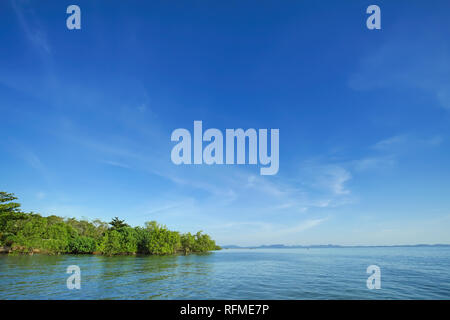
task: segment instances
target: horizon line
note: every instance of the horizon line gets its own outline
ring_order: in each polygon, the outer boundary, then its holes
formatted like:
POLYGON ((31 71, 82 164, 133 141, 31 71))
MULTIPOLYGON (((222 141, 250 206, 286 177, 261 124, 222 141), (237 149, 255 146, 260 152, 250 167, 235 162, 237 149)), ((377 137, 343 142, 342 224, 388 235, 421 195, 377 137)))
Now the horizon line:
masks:
POLYGON ((403 244, 381 245, 339 245, 335 244, 309 245, 286 245, 282 244, 260 245, 251 246, 231 245, 218 245, 224 249, 229 249, 240 248, 245 249, 249 248, 253 249, 260 248, 318 248, 329 247, 327 248, 334 247, 348 248, 361 247, 421 247, 425 246, 429 247, 436 246, 450 246, 450 244, 443 243, 439 243, 429 244, 424 243, 420 244, 403 244))

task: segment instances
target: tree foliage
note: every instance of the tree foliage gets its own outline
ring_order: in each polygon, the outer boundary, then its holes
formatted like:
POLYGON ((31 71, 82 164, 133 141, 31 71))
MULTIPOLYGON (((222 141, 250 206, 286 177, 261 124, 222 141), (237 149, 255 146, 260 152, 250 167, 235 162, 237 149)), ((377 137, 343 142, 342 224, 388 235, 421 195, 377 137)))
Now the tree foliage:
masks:
POLYGON ((159 224, 155 221, 146 222, 144 227, 132 227, 116 216, 109 224, 99 220, 89 221, 85 219, 78 220, 74 218, 65 219, 54 215, 44 217, 35 213, 25 213, 20 210, 20 204, 13 201, 18 199, 12 194, 0 191, 0 245, 11 247, 12 251, 25 253, 38 252, 52 254, 61 254, 65 253, 78 254, 87 254, 98 253, 108 255, 131 254, 146 254, 163 255, 181 253, 186 254, 220 249, 209 236, 200 232, 194 235, 190 233, 182 234, 178 232, 169 230, 166 226, 159 224))
POLYGON ((117 217, 116 217, 112 219, 112 221, 108 224, 110 224, 112 229, 116 230, 121 229, 127 227, 129 227, 128 224, 125 223, 124 220, 121 220, 117 217))
POLYGON ((22 218, 22 215, 20 211, 20 204, 12 201, 17 200, 17 198, 13 194, 5 192, 0 192, 0 230, 3 230, 8 222, 12 220, 18 220, 22 218))

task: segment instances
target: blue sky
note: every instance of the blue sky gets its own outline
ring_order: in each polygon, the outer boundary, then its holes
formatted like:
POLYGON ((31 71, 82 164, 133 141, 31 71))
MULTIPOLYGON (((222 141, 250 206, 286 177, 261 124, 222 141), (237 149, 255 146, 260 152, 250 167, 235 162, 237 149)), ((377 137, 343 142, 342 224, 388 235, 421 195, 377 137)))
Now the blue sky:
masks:
POLYGON ((221 244, 255 245, 276 243, 293 244, 374 244, 450 243, 450 29, 448 1, 299 1, 98 1, 1 1, 0 6, 0 38, 3 44, 0 50, 0 189, 19 195, 25 210, 64 216, 110 219, 117 215, 135 226, 153 219, 179 231, 206 231, 221 244), (204 128, 280 129, 280 169, 276 176, 261 176, 255 165, 214 166, 175 166, 170 159, 172 131, 178 128, 193 130, 193 120, 202 120, 204 128), (366 9, 372 3, 381 7, 382 29, 370 31, 366 27, 366 9), (66 9, 72 3, 81 7, 81 30, 67 30, 66 9))

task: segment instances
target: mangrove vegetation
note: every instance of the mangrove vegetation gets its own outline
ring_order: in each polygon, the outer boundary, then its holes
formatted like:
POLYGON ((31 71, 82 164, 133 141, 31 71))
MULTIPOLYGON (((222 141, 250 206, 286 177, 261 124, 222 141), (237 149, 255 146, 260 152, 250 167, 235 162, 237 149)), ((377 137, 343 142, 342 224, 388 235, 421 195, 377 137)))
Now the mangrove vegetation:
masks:
POLYGON ((145 254, 158 255, 200 253, 221 249, 210 236, 199 231, 195 234, 172 231, 154 221, 146 222, 144 226, 132 227, 117 217, 108 223, 98 220, 89 221, 84 219, 64 218, 53 215, 45 217, 36 213, 27 213, 22 211, 16 197, 12 193, 0 192, 0 247, 4 252, 17 253, 75 254, 97 254, 112 255, 135 254, 145 254))

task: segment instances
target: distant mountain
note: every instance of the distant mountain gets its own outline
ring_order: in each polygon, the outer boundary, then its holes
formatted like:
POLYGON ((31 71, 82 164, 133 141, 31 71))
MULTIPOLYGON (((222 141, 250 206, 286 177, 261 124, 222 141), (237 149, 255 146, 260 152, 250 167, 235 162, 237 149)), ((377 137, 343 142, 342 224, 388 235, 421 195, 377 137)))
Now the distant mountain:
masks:
POLYGON ((253 247, 256 248, 286 248, 288 247, 282 244, 274 244, 272 245, 262 245, 258 247, 253 247))
POLYGON ((342 246, 327 244, 329 245, 312 245, 308 246, 298 245, 287 246, 283 244, 273 244, 271 245, 250 246, 225 245, 221 246, 224 249, 272 249, 299 248, 321 248, 342 247, 342 246))
POLYGON ((223 249, 233 249, 244 248, 236 245, 222 245, 224 246, 219 246, 223 249))
POLYGON ((296 245, 288 246, 281 244, 274 244, 270 245, 250 246, 226 245, 220 246, 224 249, 278 249, 301 248, 353 248, 376 247, 450 247, 450 244, 425 244, 405 245, 401 245, 367 246, 356 246, 358 245, 350 246, 346 246, 329 244, 325 245, 296 245))

